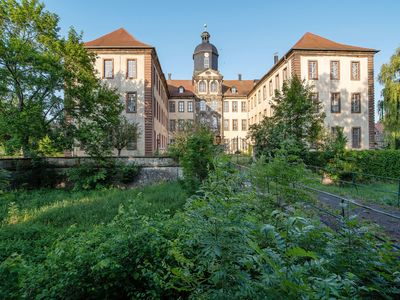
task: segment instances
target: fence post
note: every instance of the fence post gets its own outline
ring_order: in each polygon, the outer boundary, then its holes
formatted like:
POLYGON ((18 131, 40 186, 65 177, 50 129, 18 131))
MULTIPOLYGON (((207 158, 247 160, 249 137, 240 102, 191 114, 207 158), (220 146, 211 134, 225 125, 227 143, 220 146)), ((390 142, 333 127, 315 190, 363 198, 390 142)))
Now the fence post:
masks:
POLYGON ((398 188, 398 193, 397 206, 400 207, 400 181, 399 179, 398 188))
POLYGON ((341 203, 342 217, 345 218, 345 214, 344 201, 345 200, 341 199, 341 203))

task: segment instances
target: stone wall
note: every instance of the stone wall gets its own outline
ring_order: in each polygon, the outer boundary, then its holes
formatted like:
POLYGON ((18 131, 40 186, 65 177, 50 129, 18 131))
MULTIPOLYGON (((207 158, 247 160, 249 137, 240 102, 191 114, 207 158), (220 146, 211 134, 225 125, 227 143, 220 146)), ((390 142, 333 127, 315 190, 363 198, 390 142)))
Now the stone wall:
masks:
MULTIPOLYGON (((134 186, 143 185, 165 181, 173 181, 182 178, 182 171, 178 164, 171 158, 167 157, 120 157, 115 159, 128 163, 134 163, 141 168, 139 174, 132 185, 134 186)), ((45 158, 45 160, 48 164, 48 169, 54 169, 58 172, 63 172, 76 165, 90 160, 90 158, 61 157, 59 158, 45 158)), ((18 158, 13 158, 11 159, 0 159, 0 168, 13 172, 17 170, 29 169, 32 163, 32 159, 18 158)))

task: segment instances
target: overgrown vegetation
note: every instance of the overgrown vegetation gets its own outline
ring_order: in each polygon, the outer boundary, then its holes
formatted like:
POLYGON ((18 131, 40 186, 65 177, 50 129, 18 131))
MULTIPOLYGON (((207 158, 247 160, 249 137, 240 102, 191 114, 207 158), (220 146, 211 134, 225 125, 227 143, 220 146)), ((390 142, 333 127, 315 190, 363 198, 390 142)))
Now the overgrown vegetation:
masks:
MULTIPOLYGON (((288 168, 295 159, 283 151, 266 166, 261 161, 249 178, 241 174, 226 161, 216 160, 214 167, 196 195, 189 198, 183 210, 175 214, 149 210, 153 207, 138 194, 120 208, 117 216, 110 222, 88 226, 87 230, 79 230, 79 222, 53 244, 40 253, 40 259, 33 260, 20 253, 9 256, 0 266, 2 298, 49 298, 78 299, 140 298, 262 299, 396 298, 400 291, 399 254, 390 245, 376 241, 367 227, 361 226, 354 220, 345 221, 345 226, 337 233, 324 226, 314 216, 302 210, 302 195, 288 192, 305 171, 300 163, 295 169, 288 168), (284 178, 278 185, 285 189, 278 203, 276 194, 259 184, 265 178, 265 174, 284 178)), ((157 193, 157 203, 162 203, 168 192, 157 193)), ((24 224, 17 216, 15 221, 4 226, 10 227, 24 224)))
POLYGON ((117 161, 113 159, 104 159, 102 160, 88 160, 68 170, 67 177, 68 182, 73 185, 74 190, 79 190, 102 189, 123 184, 127 184, 133 182, 136 176, 140 173, 140 167, 133 163, 129 163, 125 164, 124 162, 117 161))
POLYGON ((202 182, 206 179, 209 172, 213 167, 212 162, 216 155, 223 150, 214 144, 214 136, 208 127, 202 126, 190 127, 177 136, 174 144, 170 145, 169 150, 169 154, 180 162, 183 169, 185 188, 191 193, 196 192, 202 182))

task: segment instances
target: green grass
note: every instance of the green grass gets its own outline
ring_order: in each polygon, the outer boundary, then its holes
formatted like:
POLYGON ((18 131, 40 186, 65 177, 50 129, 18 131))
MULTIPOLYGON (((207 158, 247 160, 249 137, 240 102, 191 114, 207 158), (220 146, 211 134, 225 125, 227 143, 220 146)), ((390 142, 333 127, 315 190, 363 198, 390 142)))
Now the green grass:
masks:
POLYGON ((187 197, 179 183, 165 183, 137 189, 125 190, 114 189, 101 191, 91 191, 75 192, 60 190, 23 191, 8 193, 0 197, 0 262, 12 254, 17 253, 33 260, 41 260, 45 254, 48 247, 58 239, 62 238, 66 235, 89 230, 98 225, 110 222, 116 215, 121 204, 134 201, 137 211, 142 214, 150 215, 167 210, 172 214, 183 206, 187 197), (137 197, 138 193, 142 193, 142 197, 137 197))
POLYGON ((359 182, 355 187, 351 183, 347 183, 343 185, 334 184, 330 185, 325 185, 321 183, 321 177, 314 174, 310 181, 308 185, 318 189, 339 195, 345 197, 349 197, 353 199, 359 200, 363 200, 365 202, 372 202, 383 205, 396 206, 398 205, 398 183, 376 182, 359 182))

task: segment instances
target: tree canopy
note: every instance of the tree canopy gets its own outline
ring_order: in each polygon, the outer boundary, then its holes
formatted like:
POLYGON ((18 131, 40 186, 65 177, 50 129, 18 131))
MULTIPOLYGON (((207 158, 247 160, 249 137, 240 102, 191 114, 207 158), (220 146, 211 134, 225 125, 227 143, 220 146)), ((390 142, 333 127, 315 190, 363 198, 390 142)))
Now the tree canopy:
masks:
POLYGON ((93 64, 96 56, 83 47, 82 36, 71 28, 66 38, 59 36, 58 16, 45 10, 44 5, 36 0, 0 0, 0 141, 8 155, 22 152, 24 156, 34 156, 38 154, 39 145, 44 138, 51 140, 60 150, 70 148, 75 140, 84 140, 89 136, 97 135, 97 140, 105 138, 111 127, 115 124, 122 109, 119 97, 115 91, 103 86, 96 76, 93 64))
POLYGON ((391 149, 400 149, 400 49, 399 47, 391 58, 389 63, 382 65, 379 80, 384 87, 382 92, 383 100, 382 104, 384 129, 386 138, 391 149))
POLYGON ((284 82, 282 87, 282 91, 276 90, 271 107, 273 113, 273 117, 265 117, 260 123, 250 126, 249 133, 250 138, 254 141, 256 151, 258 155, 263 154, 272 155, 275 150, 280 148, 282 144, 290 141, 290 144, 301 152, 307 148, 316 147, 322 139, 324 114, 322 110, 321 104, 317 99, 313 98, 313 87, 308 85, 295 76, 293 78, 284 82))

